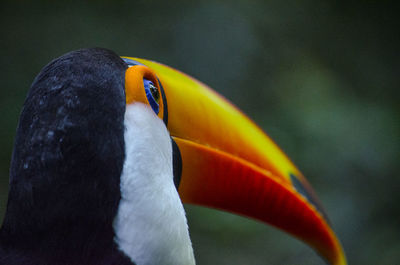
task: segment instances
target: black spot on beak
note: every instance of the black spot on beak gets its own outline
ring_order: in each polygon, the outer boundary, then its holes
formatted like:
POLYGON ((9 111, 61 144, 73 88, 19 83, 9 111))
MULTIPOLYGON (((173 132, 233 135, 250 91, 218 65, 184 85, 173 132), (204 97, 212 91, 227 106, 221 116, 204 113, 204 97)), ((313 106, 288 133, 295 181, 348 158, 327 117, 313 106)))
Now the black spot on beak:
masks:
POLYGON ((182 172, 182 160, 180 151, 178 146, 175 141, 171 138, 173 154, 173 169, 174 183, 177 190, 178 190, 180 184, 182 172))

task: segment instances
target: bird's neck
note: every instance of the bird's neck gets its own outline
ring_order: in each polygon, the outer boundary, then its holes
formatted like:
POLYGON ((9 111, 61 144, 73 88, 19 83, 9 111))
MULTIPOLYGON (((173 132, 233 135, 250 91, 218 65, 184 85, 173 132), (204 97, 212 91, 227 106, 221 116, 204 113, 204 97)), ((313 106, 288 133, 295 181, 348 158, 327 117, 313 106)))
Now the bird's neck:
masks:
POLYGON ((126 158, 121 179, 121 199, 114 225, 116 236, 116 241, 122 251, 139 265, 160 264, 189 265, 195 263, 184 210, 173 181, 172 156, 172 149, 170 136, 162 121, 158 119, 150 108, 140 104, 127 106, 125 117, 125 128, 126 158))
MULTIPOLYGON (((114 240, 113 222, 115 215, 118 204, 118 198, 112 201, 112 192, 104 188, 102 193, 94 196, 95 192, 105 183, 94 183, 94 186, 86 185, 78 191, 80 185, 65 185, 62 190, 45 188, 38 192, 29 193, 15 190, 10 192, 9 202, 6 216, 0 234, 0 249, 3 248, 5 258, 10 257, 12 262, 3 264, 107 264, 102 261, 107 261, 111 264, 133 264, 118 248, 114 240), (21 263, 15 262, 15 257, 21 258, 21 263), (27 194, 33 198, 26 198, 27 194)), ((18 188, 18 185, 13 185, 11 189, 18 188)), ((42 177, 46 177, 44 171, 42 177)))

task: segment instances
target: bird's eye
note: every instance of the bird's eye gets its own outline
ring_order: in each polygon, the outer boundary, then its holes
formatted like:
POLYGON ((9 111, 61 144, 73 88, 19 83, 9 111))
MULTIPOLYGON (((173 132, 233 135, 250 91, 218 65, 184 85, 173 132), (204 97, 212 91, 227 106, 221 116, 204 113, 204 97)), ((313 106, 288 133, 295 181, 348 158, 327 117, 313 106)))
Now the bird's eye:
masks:
POLYGON ((144 104, 150 106, 156 115, 166 123, 168 118, 166 100, 161 83, 158 79, 156 74, 149 67, 142 65, 134 65, 127 68, 125 74, 125 90, 126 104, 131 104, 135 102, 139 102, 144 104))
POLYGON ((158 89, 153 83, 153 82, 147 79, 143 79, 144 86, 145 90, 146 96, 154 112, 157 114, 159 113, 160 93, 158 89))

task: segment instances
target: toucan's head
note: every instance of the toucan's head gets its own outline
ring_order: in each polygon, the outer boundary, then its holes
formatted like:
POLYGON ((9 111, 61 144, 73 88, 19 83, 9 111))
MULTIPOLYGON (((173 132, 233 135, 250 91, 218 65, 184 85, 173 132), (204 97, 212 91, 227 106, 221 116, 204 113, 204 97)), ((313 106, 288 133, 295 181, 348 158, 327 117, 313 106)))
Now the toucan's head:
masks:
POLYGON ((313 190, 305 178, 273 141, 256 125, 233 105, 202 83, 170 67, 152 61, 127 57, 120 58, 110 51, 102 49, 86 49, 66 54, 47 65, 35 80, 26 100, 18 128, 10 176, 10 192, 8 208, 0 240, 14 246, 21 244, 18 239, 24 236, 39 237, 49 225, 54 225, 66 220, 78 228, 60 234, 56 231, 47 236, 53 240, 92 234, 103 229, 121 251, 138 264, 147 264, 149 256, 161 258, 151 260, 155 264, 163 264, 173 256, 188 260, 193 258, 184 212, 180 201, 224 210, 259 220, 279 228, 304 241, 311 246, 331 264, 346 264, 343 251, 313 190), (17 239, 8 238, 17 233, 17 239), (75 224, 77 219, 83 227, 75 224), (19 219, 26 214, 28 219, 19 219), (15 230, 30 230, 23 233, 15 230))

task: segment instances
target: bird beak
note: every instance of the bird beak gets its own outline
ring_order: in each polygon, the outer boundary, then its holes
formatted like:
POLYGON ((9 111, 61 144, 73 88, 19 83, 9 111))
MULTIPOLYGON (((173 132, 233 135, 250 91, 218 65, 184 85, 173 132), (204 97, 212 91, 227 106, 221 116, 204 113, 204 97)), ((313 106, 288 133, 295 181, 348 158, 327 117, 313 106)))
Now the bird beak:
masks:
POLYGON ((332 265, 346 264, 345 256, 340 243, 330 225, 320 203, 311 187, 305 178, 273 141, 256 125, 238 109, 221 96, 200 82, 174 69, 155 62, 134 58, 129 58, 141 63, 153 70, 159 78, 164 89, 168 107, 168 120, 167 127, 172 137, 177 144, 181 153, 182 163, 182 173, 180 186, 178 191, 183 202, 220 209, 253 218, 277 227, 304 241, 312 247, 332 265))

